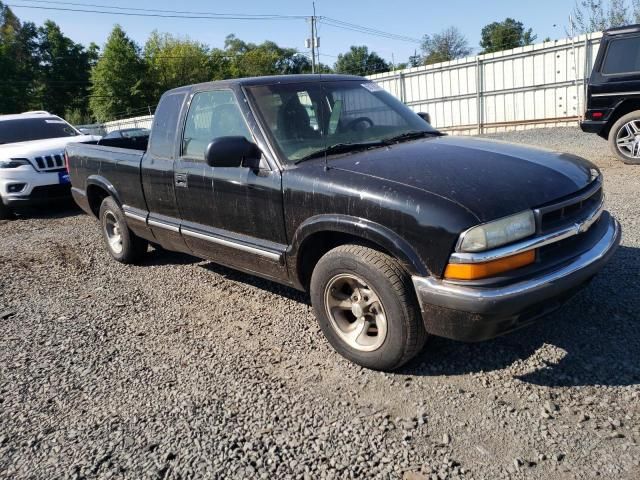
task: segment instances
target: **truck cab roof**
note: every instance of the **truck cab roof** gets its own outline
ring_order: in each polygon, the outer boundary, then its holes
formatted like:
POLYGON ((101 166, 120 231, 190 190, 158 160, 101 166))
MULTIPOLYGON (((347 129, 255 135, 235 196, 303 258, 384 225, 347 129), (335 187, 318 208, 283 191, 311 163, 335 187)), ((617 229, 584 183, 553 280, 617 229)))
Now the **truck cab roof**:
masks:
POLYGON ((181 87, 171 90, 167 93, 172 93, 210 86, 215 87, 221 87, 267 85, 280 84, 307 83, 325 81, 369 81, 359 76, 335 74, 297 74, 293 75, 279 75, 229 79, 203 83, 181 87))

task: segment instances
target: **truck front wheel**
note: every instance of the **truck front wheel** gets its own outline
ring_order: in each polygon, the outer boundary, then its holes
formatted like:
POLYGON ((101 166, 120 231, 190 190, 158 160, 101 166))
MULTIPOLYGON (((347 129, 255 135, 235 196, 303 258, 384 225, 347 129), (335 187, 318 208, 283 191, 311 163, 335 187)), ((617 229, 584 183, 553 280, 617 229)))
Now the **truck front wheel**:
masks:
POLYGON ((640 165, 640 111, 634 111, 620 118, 612 127, 609 134, 609 144, 612 151, 619 159, 628 164, 640 165))
POLYGON ((148 242, 138 237, 128 228, 124 214, 112 197, 108 197, 103 200, 99 213, 103 237, 107 249, 113 258, 119 262, 126 264, 132 264, 138 261, 146 252, 148 248, 148 242))
POLYGON ((426 334, 410 277, 400 264, 393 258, 376 250, 361 245, 344 245, 331 250, 320 259, 312 274, 310 289, 312 304, 320 326, 326 338, 335 350, 350 361, 367 368, 386 371, 397 369, 416 355, 422 348, 426 339, 426 334))

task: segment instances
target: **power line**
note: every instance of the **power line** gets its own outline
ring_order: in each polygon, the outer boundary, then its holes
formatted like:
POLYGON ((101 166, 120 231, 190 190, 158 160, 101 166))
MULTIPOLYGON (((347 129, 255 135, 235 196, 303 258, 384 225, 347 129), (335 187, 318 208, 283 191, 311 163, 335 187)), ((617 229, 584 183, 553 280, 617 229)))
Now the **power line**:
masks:
POLYGON ((360 25, 342 21, 328 17, 320 17, 320 22, 328 26, 352 31, 394 40, 402 41, 420 44, 423 42, 419 39, 415 38, 383 31, 360 25))
MULTIPOLYGON (((33 4, 44 4, 49 6, 20 4, 11 3, 7 6, 18 8, 85 13, 93 13, 107 15, 166 18, 234 20, 293 20, 308 19, 308 16, 300 15, 260 14, 222 13, 198 11, 167 10, 157 9, 147 9, 132 7, 125 7, 88 3, 57 1, 31 0, 13 0, 33 4), (51 4, 72 6, 70 7, 50 6, 51 4), (103 10, 94 10, 98 8, 103 10)), ((423 43, 420 39, 388 32, 328 17, 315 16, 311 18, 316 18, 318 23, 322 23, 328 26, 384 38, 418 44, 423 43)))
POLYGON ((173 10, 127 7, 104 5, 100 4, 62 1, 36 0, 17 0, 29 3, 67 5, 85 7, 93 7, 116 10, 148 12, 165 13, 191 15, 203 15, 222 18, 231 17, 235 18, 237 17, 249 19, 304 19, 309 17, 300 15, 264 14, 225 13, 218 13, 207 11, 191 11, 173 10))
POLYGON ((377 28, 368 27, 354 23, 347 22, 333 18, 329 17, 322 17, 322 20, 336 25, 340 25, 341 27, 350 28, 363 31, 374 35, 378 35, 391 37, 416 43, 421 43, 422 40, 404 35, 400 35, 396 33, 392 33, 381 30, 375 29, 377 28))
MULTIPOLYGON (((13 3, 6 5, 13 8, 23 8, 40 10, 85 13, 91 13, 109 15, 164 18, 181 19, 231 20, 277 20, 298 18, 303 19, 308 17, 263 16, 261 17, 249 17, 240 15, 228 16, 214 15, 210 14, 206 15, 179 14, 143 13, 138 13, 131 11, 108 11, 85 8, 50 7, 31 5, 18 5, 13 3)), ((113 8, 111 7, 101 7, 104 8, 113 8)))

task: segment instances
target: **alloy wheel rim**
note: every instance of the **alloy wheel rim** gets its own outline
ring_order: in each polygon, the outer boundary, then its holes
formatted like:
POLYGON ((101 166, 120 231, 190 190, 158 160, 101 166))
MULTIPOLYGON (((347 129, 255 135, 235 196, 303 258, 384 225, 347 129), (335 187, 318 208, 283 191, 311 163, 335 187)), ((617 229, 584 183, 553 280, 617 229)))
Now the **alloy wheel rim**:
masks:
POLYGON ((110 248, 114 253, 119 254, 122 252, 123 248, 121 228, 120 224, 118 220, 112 212, 108 211, 105 213, 104 228, 105 234, 110 248))
POLYGON ((634 158, 640 158, 640 120, 633 120, 623 125, 618 132, 616 138, 616 144, 619 150, 623 155, 634 158))
POLYGON ((332 328, 345 343, 358 351, 369 352, 379 349, 385 341, 387 334, 387 318, 381 301, 377 294, 364 280, 353 274, 342 274, 334 277, 327 283, 324 296, 326 312, 329 318, 332 328))

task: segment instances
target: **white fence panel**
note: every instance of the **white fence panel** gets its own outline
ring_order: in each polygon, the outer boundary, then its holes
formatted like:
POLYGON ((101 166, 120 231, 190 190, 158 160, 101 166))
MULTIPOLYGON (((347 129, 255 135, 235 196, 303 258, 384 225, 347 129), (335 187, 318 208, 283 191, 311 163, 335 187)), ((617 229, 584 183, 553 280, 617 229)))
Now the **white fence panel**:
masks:
POLYGON ((144 128, 151 129, 153 119, 153 115, 147 115, 126 119, 113 121, 102 124, 104 129, 108 133, 117 130, 133 128, 144 128))
POLYGON ((551 42, 547 42, 491 54, 469 57, 449 62, 374 75, 367 77, 411 107, 416 112, 424 111, 430 113, 435 127, 454 133, 472 134, 528 128, 574 124, 581 117, 584 107, 585 86, 596 58, 602 32, 551 42))

